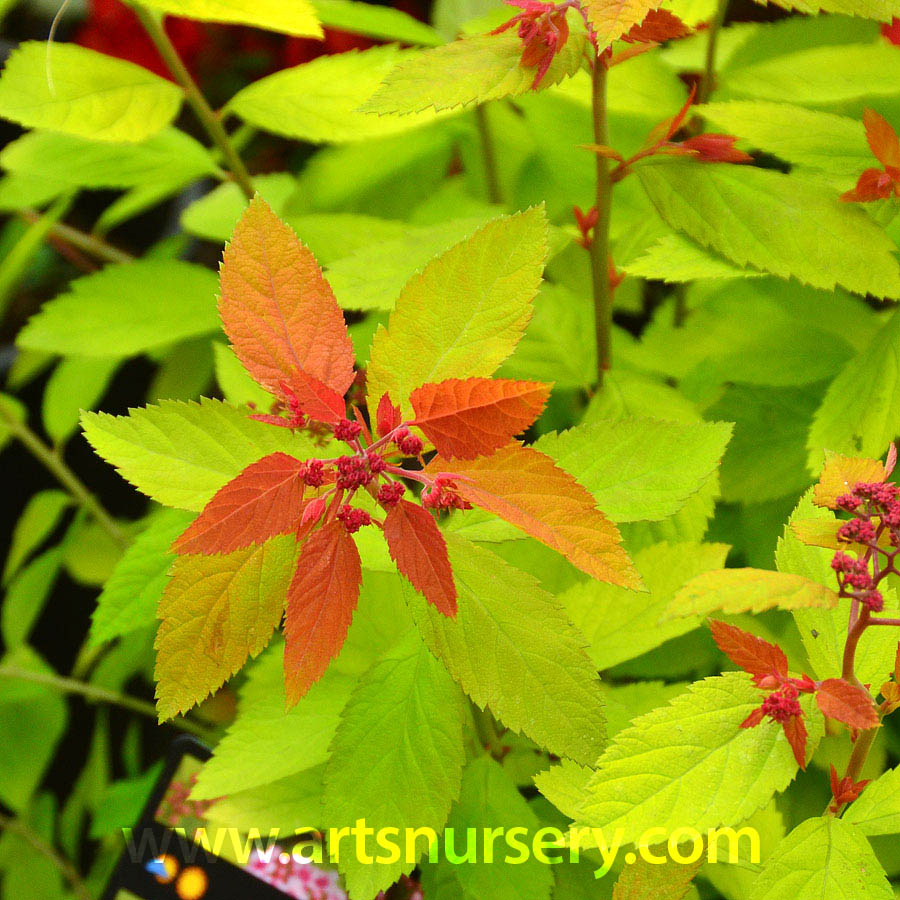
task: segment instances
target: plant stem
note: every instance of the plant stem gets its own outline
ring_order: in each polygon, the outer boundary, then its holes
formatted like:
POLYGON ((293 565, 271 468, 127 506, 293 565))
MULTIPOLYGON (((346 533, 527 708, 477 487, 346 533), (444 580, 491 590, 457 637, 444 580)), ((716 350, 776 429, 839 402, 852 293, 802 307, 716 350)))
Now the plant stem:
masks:
MULTIPOLYGON (((49 230, 50 235, 100 260, 111 263, 126 263, 134 261, 135 257, 117 248, 100 238, 63 223, 54 223, 49 230)), ((24 220, 30 222, 35 222, 41 219, 41 214, 35 210, 24 210, 21 215, 24 220)))
POLYGON ((159 52, 171 73, 183 90, 186 98, 213 142, 218 148, 234 179, 248 199, 252 199, 255 194, 255 189, 248 171, 236 150, 218 115, 211 107, 181 59, 163 27, 160 17, 136 3, 133 8, 138 18, 159 52))
POLYGON ((486 709, 483 710, 470 700, 470 707, 472 716, 480 745, 496 759, 500 761, 509 749, 504 745, 498 732, 493 718, 486 709))
POLYGON ((68 466, 60 455, 56 453, 38 437, 36 433, 24 422, 20 421, 4 402, 0 399, 0 419, 8 428, 11 434, 23 443, 32 455, 65 487, 80 506, 122 547, 127 547, 131 541, 126 534, 90 492, 79 478, 68 466))
POLYGON ((0 829, 17 835, 28 844, 37 852, 49 860, 58 869, 70 886, 75 897, 79 900, 93 900, 92 896, 74 865, 47 842, 29 826, 20 819, 10 817, 0 812, 0 829))
MULTIPOLYGON (((5 665, 0 667, 0 678, 6 677, 48 686, 65 693, 79 695, 90 701, 115 705, 158 721, 157 712, 153 703, 72 678, 5 665)), ((183 718, 171 724, 185 731, 201 737, 208 737, 208 731, 200 725, 183 718)))
POLYGON ((500 183, 494 141, 487 118, 484 105, 478 104, 475 108, 474 113, 482 151, 482 157, 485 173, 487 191, 491 203, 499 205, 503 203, 503 198, 500 183))
POLYGON ((859 640, 865 630, 869 626, 870 613, 868 609, 863 609, 856 620, 849 629, 843 655, 842 670, 842 679, 855 684, 859 684, 855 674, 855 654, 859 640))
POLYGON ((729 0, 718 0, 716 10, 708 29, 708 37, 705 56, 704 72, 697 91, 696 102, 701 104, 707 102, 715 87, 716 77, 716 57, 719 34, 726 17, 729 0))
MULTIPOLYGON (((604 374, 611 366, 611 340, 613 296, 609 276, 609 233, 612 183, 610 177, 609 160, 599 153, 596 156, 596 189, 595 204, 598 216, 590 246, 595 327, 597 350, 597 388, 602 385, 604 374)), ((596 144, 605 146, 609 144, 607 112, 607 71, 603 58, 594 59, 592 81, 592 105, 594 140, 596 144)))
MULTIPOLYGON (((853 782, 859 781, 861 773, 878 732, 879 726, 861 732, 858 737, 854 746, 845 772, 844 777, 850 777, 853 782)), ((830 804, 825 814, 836 816, 840 814, 847 804, 842 804, 837 810, 831 811, 830 804)))

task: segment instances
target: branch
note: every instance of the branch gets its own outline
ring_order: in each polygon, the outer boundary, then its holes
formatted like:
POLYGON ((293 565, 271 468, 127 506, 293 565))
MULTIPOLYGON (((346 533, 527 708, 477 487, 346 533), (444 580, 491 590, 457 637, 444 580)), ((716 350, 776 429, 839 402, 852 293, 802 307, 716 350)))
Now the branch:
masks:
MULTIPOLYGON (((100 238, 63 223, 54 223, 49 230, 50 236, 89 254, 95 258, 110 263, 126 263, 134 261, 135 257, 128 253, 117 248, 100 238)), ((35 210, 27 209, 20 214, 26 222, 35 222, 41 219, 41 214, 35 210)))
POLYGON ((487 190, 491 203, 501 205, 503 201, 494 142, 485 111, 484 106, 480 104, 475 107, 474 114, 481 145, 487 190))

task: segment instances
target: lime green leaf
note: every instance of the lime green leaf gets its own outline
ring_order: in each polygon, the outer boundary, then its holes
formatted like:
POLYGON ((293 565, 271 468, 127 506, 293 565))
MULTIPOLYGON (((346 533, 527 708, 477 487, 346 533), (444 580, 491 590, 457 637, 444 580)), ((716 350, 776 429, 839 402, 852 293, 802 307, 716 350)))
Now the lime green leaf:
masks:
POLYGON ((685 502, 703 486, 715 472, 731 433, 731 425, 721 422, 687 423, 669 422, 648 418, 628 418, 617 422, 605 421, 574 427, 564 432, 546 434, 534 446, 553 458, 563 468, 575 476, 594 496, 600 509, 616 522, 655 521, 668 517, 684 506, 685 502))
POLYGON ((351 0, 312 0, 313 6, 321 22, 324 26, 383 40, 437 47, 445 41, 436 30, 399 9, 351 0))
POLYGON ((884 773, 866 787, 859 799, 853 802, 843 814, 843 821, 855 825, 866 836, 884 835, 900 833, 900 766, 884 773))
POLYGON ((573 623, 588 639, 591 659, 599 669, 605 669, 641 654, 697 627, 701 621, 697 616, 687 620, 659 622, 676 592, 688 580, 699 573, 723 566, 729 547, 723 544, 660 543, 640 551, 633 556, 634 562, 649 593, 637 593, 592 580, 583 581, 568 589, 561 597, 573 623))
POLYGON ((11 172, 26 176, 51 178, 61 184, 91 188, 128 188, 155 184, 160 181, 171 183, 186 183, 199 177, 213 175, 219 171, 207 149, 183 132, 170 128, 140 143, 102 143, 73 135, 42 131, 32 132, 7 145, 0 155, 0 166, 11 172))
POLYGON ((706 247, 710 247, 739 265, 750 265, 784 278, 791 276, 813 286, 831 290, 838 284, 861 294, 871 293, 881 297, 900 297, 900 268, 894 255, 895 245, 863 210, 842 202, 825 188, 792 176, 748 166, 713 165, 681 160, 669 160, 663 163, 644 165, 637 170, 642 184, 664 221, 706 247))
POLYGON ((147 527, 126 550, 99 596, 92 618, 90 637, 92 645, 97 646, 112 639, 155 624, 157 607, 169 578, 168 574, 175 557, 170 551, 171 544, 193 519, 190 514, 179 510, 162 510, 153 516, 147 527))
POLYGON ((687 282, 699 279, 714 278, 757 277, 762 273, 736 265, 723 256, 702 246, 684 235, 673 233, 659 239, 634 260, 625 263, 622 269, 629 275, 646 279, 660 280, 671 283, 687 282))
POLYGON ((199 403, 164 400, 159 405, 132 410, 131 415, 118 417, 103 413, 83 413, 82 424, 87 438, 98 454, 114 465, 123 477, 144 493, 166 505, 199 512, 216 491, 250 464, 270 453, 281 451, 304 458, 323 454, 312 441, 275 427, 250 419, 247 412, 216 400, 204 398, 199 403))
POLYGON ((661 681, 636 681, 627 684, 604 685, 604 691, 607 703, 606 709, 608 734, 611 739, 630 724, 634 719, 666 704, 689 686, 685 681, 668 684, 661 681))
POLYGON ((47 383, 42 401, 42 417, 45 430, 55 445, 63 444, 77 429, 81 410, 94 408, 105 393, 121 361, 116 358, 99 358, 72 356, 64 359, 56 366, 47 383))
POLYGON ((249 25, 295 36, 321 38, 323 33, 312 4, 306 0, 238 0, 146 0, 144 5, 172 15, 203 21, 249 25))
POLYGON ((383 46, 360 52, 352 51, 320 58, 276 73, 255 82, 242 90, 229 101, 227 110, 258 128, 284 136, 316 143, 353 142, 407 131, 417 126, 434 121, 436 114, 432 111, 404 117, 381 117, 360 111, 361 107, 397 63, 417 56, 419 51, 401 50, 394 46, 383 46))
POLYGON ((787 10, 793 10, 812 15, 823 12, 853 16, 885 22, 890 22, 897 13, 897 7, 889 0, 809 0, 767 0, 774 5, 787 10))
MULTIPOLYGON (((767 721, 754 728, 739 727, 764 696, 744 671, 708 678, 696 683, 668 704, 635 720, 633 724, 618 735, 597 763, 579 819, 587 825, 603 829, 608 840, 619 827, 623 844, 638 842, 649 828, 663 828, 666 834, 688 822, 699 830, 738 823, 768 802, 774 793, 784 790, 793 778, 798 767, 781 726, 767 721)), ((822 716, 807 705, 808 754, 815 748, 823 733, 822 716)))
POLYGON ((420 595, 404 585, 405 594, 427 645, 444 663, 450 672, 479 707, 488 706, 510 729, 520 731, 554 753, 586 763, 595 761, 604 740, 603 700, 596 671, 583 649, 583 639, 569 624, 563 609, 532 577, 502 561, 499 557, 451 533, 445 536, 457 587, 459 611, 454 620, 437 613, 420 595))
POLYGON ((298 549, 294 535, 281 535, 263 543, 222 555, 195 555, 179 557, 175 562, 158 608, 160 624, 155 643, 156 657, 157 705, 160 722, 182 713, 216 690, 243 666, 247 659, 257 655, 265 648, 282 619, 287 588, 293 575, 298 549))
POLYGON ((13 533, 1 580, 5 584, 16 573, 27 558, 48 536, 56 527, 66 509, 72 504, 72 500, 68 494, 58 490, 43 490, 32 495, 17 521, 13 533))
POLYGON ((220 327, 216 310, 217 279, 212 271, 199 266, 176 260, 143 260, 132 263, 111 266, 71 282, 70 291, 44 305, 38 314, 32 317, 19 335, 19 346, 58 353, 121 358, 171 344, 180 339, 215 331, 220 327), (147 285, 153 285, 153 303, 146 302, 147 285))
POLYGON ((254 405, 262 413, 268 412, 272 405, 272 396, 254 381, 244 368, 231 348, 226 344, 214 341, 213 347, 215 372, 216 380, 227 401, 234 405, 254 405))
POLYGON ((78 583, 93 587, 99 587, 109 578, 123 552, 123 545, 93 519, 86 519, 79 517, 73 521, 62 545, 64 552, 64 564, 68 575, 78 583))
MULTIPOLYGON (((658 416, 668 421, 688 423, 700 422, 701 418, 694 404, 675 388, 652 376, 620 369, 606 373, 602 389, 593 396, 582 418, 582 425, 609 420, 658 416)), ((727 421, 729 417, 719 416, 715 418, 727 421)))
POLYGON ((893 900, 894 895, 883 869, 863 833, 853 825, 831 815, 806 820, 789 833, 766 862, 750 893, 751 900, 844 900, 848 898, 864 897, 868 900, 893 900))
POLYGON ((26 641, 32 628, 42 612, 58 574, 62 560, 62 552, 59 547, 55 547, 38 556, 20 571, 7 587, 3 603, 0 607, 0 630, 5 646, 10 649, 15 648, 26 641))
POLYGON ((70 43, 52 43, 49 63, 52 83, 48 83, 48 45, 39 41, 28 41, 21 44, 8 58, 0 80, 0 114, 26 127, 46 128, 99 141, 139 142, 160 132, 173 120, 181 104, 183 94, 176 85, 140 66, 70 43))
MULTIPOLYGON (((322 805, 324 824, 337 825, 363 818, 376 834, 383 828, 399 828, 402 837, 406 828, 430 827, 440 832, 460 789, 465 753, 462 737, 463 709, 461 692, 440 662, 432 656, 416 633, 412 633, 389 656, 363 675, 345 709, 331 748, 332 757, 325 771, 322 805)), ((356 852, 339 860, 351 896, 373 896, 390 885, 414 866, 403 857, 397 863, 364 864, 356 852)), ((363 848, 370 856, 386 858, 372 836, 363 848)))
POLYGON ((455 377, 490 376, 516 346, 530 318, 532 301, 539 287, 547 246, 546 221, 542 207, 494 220, 435 259, 405 285, 389 318, 388 329, 380 328, 373 341, 368 372, 368 396, 373 409, 385 392, 408 413, 409 392, 427 382, 436 382, 455 377))
POLYGON ((880 457, 897 434, 900 411, 900 362, 895 351, 900 339, 900 312, 894 312, 864 351, 849 361, 830 385, 813 419, 808 438, 809 466, 812 472, 820 471, 824 463, 824 449, 853 456, 880 457))

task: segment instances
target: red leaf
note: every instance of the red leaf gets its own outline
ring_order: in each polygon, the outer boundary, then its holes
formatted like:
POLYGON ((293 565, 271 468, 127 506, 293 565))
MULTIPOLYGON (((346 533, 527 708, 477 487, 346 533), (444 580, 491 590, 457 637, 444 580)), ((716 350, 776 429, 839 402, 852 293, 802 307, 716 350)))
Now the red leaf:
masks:
POLYGON ((831 678, 822 682, 816 694, 817 703, 822 712, 828 717, 843 722, 853 729, 869 729, 875 727, 880 723, 871 695, 865 689, 839 678, 831 678))
POLYGON ((886 167, 900 167, 900 139, 891 125, 880 115, 872 109, 865 109, 863 113, 863 121, 865 126, 867 141, 875 157, 886 167))
POLYGON ((225 330, 240 360, 252 377, 278 397, 282 381, 291 384, 296 371, 301 370, 339 394, 344 395, 354 377, 354 354, 342 313, 312 254, 261 198, 257 196, 248 206, 234 230, 231 242, 226 248, 220 272, 220 291, 219 310, 225 330))
POLYGON ((173 543, 173 550, 182 555, 199 553, 206 554, 229 553, 237 549, 260 543, 273 536, 290 532, 295 528, 303 510, 303 482, 300 476, 302 461, 281 452, 267 456, 248 466, 215 494, 198 517, 173 543))
POLYGON ((318 421, 333 424, 344 418, 346 413, 346 407, 343 396, 304 371, 300 370, 294 372, 290 380, 283 382, 284 394, 293 395, 300 409, 309 417, 318 421))
POLYGON ((780 648, 764 640, 737 627, 718 620, 710 620, 709 624, 716 644, 737 666, 755 676, 762 677, 767 675, 786 676, 788 669, 787 657, 780 648))
POLYGON ((444 539, 432 515, 419 505, 402 499, 388 511, 384 524, 384 533, 390 554, 398 569, 433 606, 446 616, 455 617, 457 610, 457 593, 444 539))
POLYGON ((897 190, 896 180, 888 173, 876 168, 865 169, 859 177, 855 187, 841 195, 840 199, 846 202, 869 202, 877 200, 890 198, 897 190))
POLYGON ((645 147, 652 147, 669 141, 682 126, 685 120, 696 95, 697 85, 693 84, 684 105, 675 116, 664 120, 652 128, 644 144, 645 147))
POLYGON ((324 672, 343 645, 357 604, 362 575, 360 558, 355 543, 340 522, 332 521, 313 533, 305 542, 287 596, 284 662, 286 699, 288 707, 295 705, 324 672))
POLYGON ((801 769, 805 771, 806 765, 806 754, 807 732, 801 716, 794 716, 783 724, 784 732, 792 748, 795 759, 801 769))
POLYGON ((383 437, 401 424, 401 412, 400 407, 392 404, 386 391, 381 397, 379 401, 376 416, 376 426, 378 435, 383 437))
POLYGON ((692 137, 682 142, 680 146, 695 153, 701 161, 736 163, 752 162, 753 158, 743 151, 736 149, 733 144, 739 139, 735 136, 715 133, 708 133, 692 137))
POLYGON ((621 39, 628 42, 659 43, 684 37, 690 34, 692 29, 683 22, 678 16, 664 9, 656 9, 648 12, 644 19, 639 23, 633 26, 621 39))
POLYGON ((438 383, 425 384, 412 392, 410 399, 416 415, 416 423, 443 456, 470 459, 490 454, 509 443, 516 435, 528 428, 541 413, 549 395, 550 385, 540 383, 486 378, 471 378, 465 380, 451 379, 438 383))

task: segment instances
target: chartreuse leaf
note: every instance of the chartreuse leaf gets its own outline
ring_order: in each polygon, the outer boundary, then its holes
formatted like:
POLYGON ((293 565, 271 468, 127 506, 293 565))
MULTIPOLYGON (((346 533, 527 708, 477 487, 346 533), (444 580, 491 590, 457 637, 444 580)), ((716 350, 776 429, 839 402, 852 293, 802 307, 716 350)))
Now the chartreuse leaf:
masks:
MULTIPOLYGON (((820 679, 840 676, 849 615, 848 601, 832 609, 797 609, 792 612, 815 675, 820 679)), ((835 516, 828 510, 813 506, 811 489, 801 500, 791 515, 776 549, 776 565, 779 571, 800 575, 833 590, 838 585, 830 563, 834 554, 833 550, 802 544, 790 526, 796 521, 816 520, 833 523, 835 516)), ((890 628, 870 628, 860 639, 856 654, 856 674, 861 682, 880 685, 892 670, 897 647, 897 638, 890 628)), ((883 589, 886 611, 898 608, 894 589, 883 589)))
POLYGON ((812 14, 823 12, 873 19, 884 22, 890 22, 892 17, 896 15, 897 7, 889 0, 811 0, 807 2, 803 0, 768 0, 775 5, 788 10, 795 10, 803 13, 812 14))
POLYGON ((715 252, 704 247, 682 234, 672 233, 658 239, 632 261, 627 261, 622 267, 627 274, 646 279, 660 280, 675 283, 711 278, 755 277, 763 274, 755 270, 743 268, 715 252))
POLYGON ((263 412, 269 411, 272 405, 272 396, 255 382, 244 368, 231 348, 226 344, 217 341, 213 343, 214 364, 216 381, 227 401, 234 405, 253 405, 263 412))
POLYGON ((894 894, 882 867, 863 833, 852 824, 832 816, 822 816, 806 820, 789 833, 765 863, 750 892, 750 900, 846 900, 865 897, 869 900, 892 900, 894 894))
POLYGON ((588 639, 591 659, 599 669, 605 669, 641 654, 697 627, 702 620, 698 617, 660 622, 676 591, 688 580, 697 574, 723 565, 729 548, 726 544, 660 543, 642 550, 634 555, 634 563, 649 593, 637 593, 593 580, 582 581, 565 591, 561 597, 572 622, 588 639))
POLYGON ((128 188, 155 184, 160 181, 185 183, 199 177, 217 174, 219 170, 208 150, 192 138, 177 129, 170 128, 140 143, 103 143, 72 135, 46 131, 33 131, 7 145, 0 155, 0 165, 8 171, 28 176, 51 178, 63 184, 91 188, 113 187, 128 188))
POLYGON ((900 414, 900 362, 895 351, 900 339, 900 312, 894 312, 865 349, 849 361, 829 386, 813 420, 808 437, 809 467, 814 472, 820 471, 824 461, 824 449, 852 456, 880 457, 898 433, 897 419, 900 414))
POLYGON ((861 796, 849 806, 843 815, 843 821, 854 824, 861 832, 867 836, 894 834, 900 833, 900 767, 886 771, 865 788, 861 796))
POLYGON ((69 356, 60 361, 53 371, 45 388, 42 405, 42 418, 45 431, 56 446, 63 443, 77 430, 81 409, 93 409, 104 395, 120 364, 120 359, 114 358, 69 356))
MULTIPOLYGON (((578 822, 602 830, 608 843, 618 828, 623 844, 640 842, 648 828, 658 828, 667 833, 687 822, 702 832, 710 827, 733 825, 745 819, 791 782, 798 767, 781 726, 767 721, 754 728, 740 728, 741 723, 760 704, 762 694, 745 672, 735 672, 707 678, 691 686, 667 705, 636 719, 631 726, 619 733, 600 759, 589 784, 578 822)), ((812 752, 823 734, 822 716, 807 703, 808 753, 812 752)))
POLYGON ((642 185, 663 219, 671 226, 740 265, 750 265, 784 278, 791 276, 814 287, 833 289, 837 284, 861 294, 871 293, 881 297, 900 297, 900 268, 894 255, 895 245, 864 211, 841 201, 822 186, 774 171, 747 166, 711 165, 690 161, 670 159, 637 168, 642 185))
POLYGON ((602 49, 608 46, 628 32, 631 27, 640 23, 651 9, 655 9, 659 4, 654 0, 585 0, 583 8, 595 31, 598 45, 602 49))
POLYGON ((722 422, 681 423, 634 417, 615 421, 603 421, 574 427, 563 432, 546 434, 536 442, 535 447, 553 458, 563 468, 574 475, 593 495, 600 509, 616 522, 656 521, 674 514, 703 486, 715 472, 732 432, 730 424, 722 422))
POLYGON ((683 900, 702 862, 702 858, 691 864, 685 864, 671 860, 661 864, 640 859, 633 865, 624 868, 618 878, 613 890, 612 900, 645 900, 649 897, 659 900, 683 900))
MULTIPOLYGON (((332 757, 325 771, 322 819, 326 825, 354 822, 363 817, 377 835, 382 828, 400 829, 400 860, 385 863, 389 856, 371 835, 365 843, 365 853, 382 861, 365 865, 358 852, 343 856, 339 862, 351 896, 373 896, 415 865, 406 855, 405 829, 428 827, 440 832, 459 793, 465 754, 462 738, 463 712, 462 693, 442 664, 434 658, 414 631, 388 655, 362 676, 343 713, 331 747, 332 757)), ((424 842, 419 841, 418 852, 425 852, 424 842)))
POLYGON ((170 550, 173 541, 186 528, 193 518, 192 514, 179 510, 161 510, 152 516, 146 528, 125 551, 103 588, 92 616, 90 638, 92 645, 97 646, 109 640, 155 624, 157 607, 169 580, 169 571, 176 557, 170 550))
POLYGON ((45 304, 20 332, 17 343, 24 348, 64 354, 121 358, 171 344, 181 339, 216 331, 220 328, 216 308, 217 278, 206 268, 177 260, 146 260, 111 266, 72 281, 68 291, 45 304), (153 285, 153 304, 146 301, 147 285, 153 285))
POLYGON ((0 80, 0 115, 26 127, 45 128, 98 141, 140 142, 162 131, 175 117, 182 102, 182 93, 176 85, 140 66, 70 43, 53 43, 52 48, 42 41, 28 41, 21 44, 8 58, 0 80), (52 81, 48 81, 48 52, 52 54, 49 63, 52 81))
POLYGON ((204 398, 199 403, 163 400, 159 405, 132 410, 130 415, 118 417, 103 413, 83 413, 82 424, 87 438, 98 454, 114 465, 123 477, 144 493, 163 504, 199 512, 217 490, 241 472, 246 466, 271 453, 281 451, 302 458, 320 455, 325 452, 311 441, 283 429, 252 420, 245 411, 216 400, 204 398))
POLYGON ((156 692, 158 713, 161 721, 185 711, 216 690, 246 662, 264 649, 283 617, 285 596, 294 570, 298 549, 294 535, 280 535, 261 544, 239 549, 224 555, 196 555, 179 557, 172 567, 157 613, 160 623, 156 639, 156 692))
POLYGON ((27 558, 47 537, 56 527, 67 508, 72 505, 72 499, 67 493, 57 490, 44 490, 33 494, 16 522, 3 571, 2 580, 4 584, 16 573, 27 558))
POLYGON ((490 376, 515 348, 531 316, 531 304, 539 286, 547 249, 547 228, 543 208, 539 207, 494 220, 435 259, 405 285, 391 314, 387 329, 380 327, 373 340, 368 371, 369 408, 375 408, 384 392, 409 415, 409 393, 419 385, 455 377, 490 376))
POLYGON ((249 25, 295 36, 320 38, 323 33, 314 9, 310 0, 231 0, 146 0, 144 5, 165 13, 195 20, 249 25))
MULTIPOLYGON (((515 30, 498 35, 479 35, 464 38, 398 62, 397 66, 387 74, 378 90, 361 107, 362 111, 379 115, 400 113, 403 117, 431 108, 440 111, 522 94, 532 89, 536 69, 521 65, 522 43, 515 30)), ((569 14, 568 21, 571 31, 569 39, 551 63, 537 89, 547 88, 572 75, 581 68, 585 43, 584 25, 579 25, 578 16, 569 14)))
POLYGON ((549 900, 553 883, 552 868, 525 851, 539 826, 539 820, 503 767, 489 756, 481 756, 471 761, 464 772, 459 800, 452 810, 444 837, 454 857, 464 862, 454 865, 443 851, 437 863, 424 865, 426 878, 447 879, 455 889, 446 895, 471 900, 488 897, 494 900, 549 900), (500 835, 488 857, 483 836, 490 832, 500 835))
POLYGON ((312 0, 313 8, 324 26, 389 41, 434 46, 441 45, 445 41, 436 30, 399 9, 350 0, 312 0))
POLYGON ((403 590, 425 642, 479 707, 487 706, 507 725, 554 753, 586 763, 594 762, 604 741, 603 697, 594 667, 585 652, 583 638, 571 627, 561 606, 532 577, 502 561, 499 557, 451 533, 445 536, 458 592, 458 611, 455 619, 447 618, 428 605, 424 598, 403 582, 403 590))
POLYGON ((427 111, 404 117, 381 117, 363 112, 359 109, 398 62, 418 56, 420 51, 405 50, 389 45, 360 52, 353 51, 319 58, 311 62, 283 70, 253 83, 236 94, 229 102, 226 109, 254 126, 273 133, 315 143, 333 143, 352 142, 404 132, 435 120, 436 113, 427 111))

